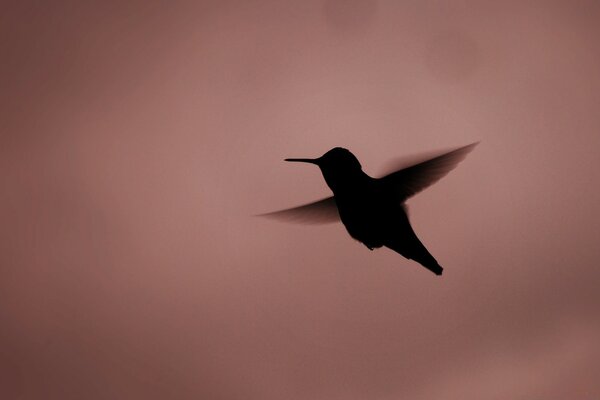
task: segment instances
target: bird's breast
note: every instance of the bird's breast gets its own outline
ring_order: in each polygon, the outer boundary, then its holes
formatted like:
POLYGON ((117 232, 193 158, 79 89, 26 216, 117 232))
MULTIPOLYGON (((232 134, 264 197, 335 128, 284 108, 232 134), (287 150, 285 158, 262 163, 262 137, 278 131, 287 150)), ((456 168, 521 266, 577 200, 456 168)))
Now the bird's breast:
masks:
POLYGON ((380 247, 383 245, 387 222, 385 202, 374 193, 362 192, 357 192, 350 195, 336 195, 336 201, 341 221, 345 226, 348 232, 353 238, 362 242, 371 248, 380 247))

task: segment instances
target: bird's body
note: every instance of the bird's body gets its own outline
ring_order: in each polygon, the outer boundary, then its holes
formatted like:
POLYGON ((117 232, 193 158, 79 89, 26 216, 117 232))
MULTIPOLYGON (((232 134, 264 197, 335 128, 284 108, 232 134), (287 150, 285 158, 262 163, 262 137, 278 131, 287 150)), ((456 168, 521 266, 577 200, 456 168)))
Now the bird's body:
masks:
POLYGON ((370 249, 382 247, 385 243, 385 238, 392 225, 390 221, 398 219, 403 210, 401 204, 392 204, 386 193, 384 185, 363 173, 361 177, 352 185, 345 190, 338 190, 333 194, 337 206, 341 221, 345 226, 350 236, 366 245, 370 249))
POLYGON ((333 213, 342 221, 351 237, 361 242, 371 250, 385 246, 408 258, 416 261, 439 276, 442 274, 442 268, 417 237, 410 224, 404 202, 409 197, 438 180, 459 162, 474 145, 473 144, 397 171, 382 178, 373 178, 363 172, 360 163, 350 151, 339 147, 333 149, 316 159, 287 159, 286 161, 306 162, 316 164, 321 170, 327 184, 333 192, 333 197, 292 209, 272 213, 267 215, 292 219, 317 219, 323 222, 335 219, 333 213))

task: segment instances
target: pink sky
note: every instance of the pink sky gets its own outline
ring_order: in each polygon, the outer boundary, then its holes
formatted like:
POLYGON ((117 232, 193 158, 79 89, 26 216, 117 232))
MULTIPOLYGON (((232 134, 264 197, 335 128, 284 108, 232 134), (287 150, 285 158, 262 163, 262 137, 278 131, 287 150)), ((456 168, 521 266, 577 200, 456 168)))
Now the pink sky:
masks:
POLYGON ((0 395, 2 399, 233 399, 255 400, 453 399, 600 399, 600 313, 600 245, 600 109, 600 7, 596 1, 492 2, 470 1, 272 1, 158 2, 8 1, 0 18, 0 178, 2 182, 0 244, 0 395), (377 175, 390 159, 477 142, 482 142, 449 176, 409 201, 411 220, 418 235, 446 270, 441 278, 386 249, 371 252, 348 236, 342 225, 308 226, 280 223, 251 216, 296 205, 330 195, 317 167, 282 162, 285 157, 317 157, 336 145, 352 149, 368 174, 377 175))

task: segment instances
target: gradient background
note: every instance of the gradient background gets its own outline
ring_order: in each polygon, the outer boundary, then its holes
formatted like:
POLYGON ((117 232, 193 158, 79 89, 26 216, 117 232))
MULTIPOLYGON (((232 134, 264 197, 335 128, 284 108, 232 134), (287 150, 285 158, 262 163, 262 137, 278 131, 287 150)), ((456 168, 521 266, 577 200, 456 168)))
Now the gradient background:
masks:
POLYGON ((600 190, 600 7, 598 1, 347 1, 271 1, 158 2, 5 1, 0 19, 0 182, 0 398, 7 399, 594 399, 600 398, 600 290, 600 190), (308 226, 284 224, 251 216, 296 205, 329 194, 317 168, 282 162, 284 157, 316 157, 337 144, 353 150, 368 173, 376 175, 390 158, 463 145, 478 140, 482 143, 453 173, 409 202, 415 230, 446 270, 442 279, 387 249, 372 252, 348 237, 342 225, 308 226))

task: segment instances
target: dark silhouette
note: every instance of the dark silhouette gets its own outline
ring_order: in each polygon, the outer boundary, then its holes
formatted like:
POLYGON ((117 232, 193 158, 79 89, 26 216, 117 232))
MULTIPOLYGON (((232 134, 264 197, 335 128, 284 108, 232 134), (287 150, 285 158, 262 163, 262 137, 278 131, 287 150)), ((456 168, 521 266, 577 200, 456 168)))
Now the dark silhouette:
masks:
POLYGON ((438 275, 442 274, 443 269, 417 237, 410 224, 404 202, 409 198, 437 181, 444 176, 460 162, 478 143, 474 143, 395 171, 381 178, 373 178, 364 173, 358 159, 347 149, 336 147, 317 159, 289 158, 284 161, 312 163, 318 166, 334 195, 325 199, 297 207, 262 215, 300 222, 326 223, 341 220, 350 235, 367 246, 370 250, 385 246, 395 251, 408 259, 412 259, 438 275))

